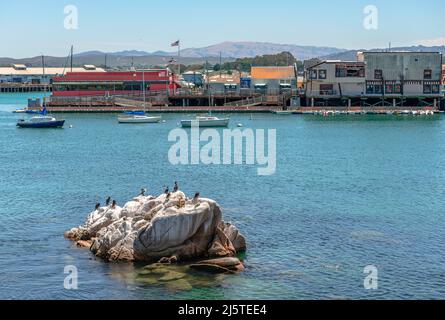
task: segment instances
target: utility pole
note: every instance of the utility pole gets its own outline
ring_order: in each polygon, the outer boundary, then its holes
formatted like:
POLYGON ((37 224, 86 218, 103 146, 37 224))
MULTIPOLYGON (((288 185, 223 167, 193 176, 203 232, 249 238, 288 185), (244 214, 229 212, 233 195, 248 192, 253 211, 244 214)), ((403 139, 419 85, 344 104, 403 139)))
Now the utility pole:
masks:
POLYGON ((70 62, 71 72, 73 72, 73 44, 71 47, 70 62))
POLYGON ((107 68, 107 54, 105 54, 105 66, 104 67, 106 71, 107 68))
POLYGON ((146 109, 146 93, 145 76, 145 68, 143 68, 143 73, 142 71, 143 79, 143 103, 144 113, 146 109))
POLYGON ((208 96, 209 104, 209 108, 211 105, 211 99, 210 82, 208 68, 208 62, 206 59, 206 70, 207 84, 208 96))
POLYGON ((45 76, 45 66, 44 55, 42 54, 42 76, 43 76, 42 80, 44 80, 45 76))
POLYGON ((219 63, 220 67, 220 80, 222 76, 222 53, 220 50, 220 65, 219 63))

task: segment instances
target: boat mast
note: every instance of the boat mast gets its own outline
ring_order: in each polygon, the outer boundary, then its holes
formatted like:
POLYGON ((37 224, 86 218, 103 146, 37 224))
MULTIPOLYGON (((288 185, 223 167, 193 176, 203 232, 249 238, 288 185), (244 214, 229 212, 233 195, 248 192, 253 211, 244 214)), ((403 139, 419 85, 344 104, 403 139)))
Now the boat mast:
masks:
MULTIPOLYGON (((42 59, 42 80, 45 81, 45 63, 44 56, 43 53, 41 57, 42 59)), ((44 95, 42 99, 43 100, 42 102, 42 106, 46 105, 45 104, 45 101, 46 87, 44 82, 43 86, 44 90, 44 95)))
POLYGON ((145 76, 145 69, 144 67, 142 71, 143 79, 143 107, 145 113, 146 110, 146 93, 145 76))

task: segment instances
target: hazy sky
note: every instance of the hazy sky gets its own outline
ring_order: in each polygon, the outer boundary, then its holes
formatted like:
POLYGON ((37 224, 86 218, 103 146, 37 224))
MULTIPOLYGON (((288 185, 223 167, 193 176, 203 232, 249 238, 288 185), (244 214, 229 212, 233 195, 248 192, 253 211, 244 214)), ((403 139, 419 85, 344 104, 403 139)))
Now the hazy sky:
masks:
POLYGON ((72 43, 75 47, 76 52, 92 50, 113 51, 132 49, 149 51, 171 50, 170 43, 180 38, 184 47, 202 47, 225 41, 256 41, 305 45, 328 46, 343 48, 367 48, 386 47, 391 40, 394 46, 420 44, 445 44, 445 30, 442 23, 445 12, 445 1, 441 0, 336 0, 302 0, 226 0, 222 1, 208 0, 67 0, 0 0, 0 29, 2 33, 0 40, 0 57, 25 57, 42 54, 66 56, 72 43), (362 11, 368 5, 375 5, 378 9, 378 30, 366 30, 363 25, 366 14, 362 11), (78 30, 67 30, 64 26, 65 16, 64 7, 73 4, 78 10, 78 30))

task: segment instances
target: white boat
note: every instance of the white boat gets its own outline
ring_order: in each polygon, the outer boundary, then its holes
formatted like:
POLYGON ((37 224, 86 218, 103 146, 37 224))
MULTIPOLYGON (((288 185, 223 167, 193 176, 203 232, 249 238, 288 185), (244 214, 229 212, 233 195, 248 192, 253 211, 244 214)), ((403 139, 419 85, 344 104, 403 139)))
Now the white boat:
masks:
POLYGON ((199 127, 228 127, 230 119, 228 118, 220 118, 211 116, 208 116, 204 117, 196 117, 196 119, 192 120, 182 120, 181 122, 181 126, 185 128, 189 128, 192 127, 192 124, 199 124, 199 127))
POLYGON ((292 115, 293 113, 293 111, 285 110, 275 110, 277 111, 272 111, 274 114, 279 115, 292 115))
POLYGON ((118 122, 122 124, 141 123, 157 123, 161 122, 162 118, 161 116, 156 116, 136 115, 123 115, 118 117, 118 122))

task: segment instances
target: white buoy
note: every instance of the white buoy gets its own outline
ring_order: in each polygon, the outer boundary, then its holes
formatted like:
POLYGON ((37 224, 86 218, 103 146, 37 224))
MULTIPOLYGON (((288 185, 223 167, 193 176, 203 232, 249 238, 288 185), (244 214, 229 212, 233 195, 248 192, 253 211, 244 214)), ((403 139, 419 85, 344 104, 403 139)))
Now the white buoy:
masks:
POLYGON ((243 127, 243 124, 239 123, 236 125, 239 127, 243 127))
POLYGON ((166 123, 166 120, 163 120, 162 123, 166 123))
POLYGON ((69 128, 72 129, 73 127, 73 125, 70 125, 69 128))

